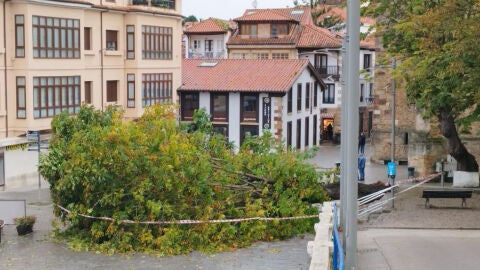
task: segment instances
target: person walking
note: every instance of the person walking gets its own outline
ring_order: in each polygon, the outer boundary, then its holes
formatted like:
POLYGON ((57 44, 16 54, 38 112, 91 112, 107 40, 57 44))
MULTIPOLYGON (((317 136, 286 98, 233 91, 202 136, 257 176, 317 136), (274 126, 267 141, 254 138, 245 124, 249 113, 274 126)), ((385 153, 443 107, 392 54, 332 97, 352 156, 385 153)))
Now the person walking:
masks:
POLYGON ((361 132, 359 138, 358 147, 358 151, 360 154, 364 154, 366 139, 365 133, 363 132, 361 132))
POLYGON ((360 181, 364 181, 365 179, 365 171, 366 159, 363 153, 361 153, 358 158, 358 180, 360 181))

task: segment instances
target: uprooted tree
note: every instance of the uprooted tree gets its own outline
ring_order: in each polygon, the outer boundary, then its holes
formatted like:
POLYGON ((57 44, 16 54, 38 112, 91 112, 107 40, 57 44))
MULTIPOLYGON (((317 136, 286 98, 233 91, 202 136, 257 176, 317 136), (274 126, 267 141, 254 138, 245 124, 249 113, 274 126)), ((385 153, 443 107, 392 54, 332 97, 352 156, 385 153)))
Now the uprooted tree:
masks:
POLYGON ((316 218, 265 221, 253 220, 244 222, 185 224, 145 224, 141 222, 192 220, 202 221, 249 218, 254 217, 293 217, 315 215, 318 210, 311 206, 311 202, 322 202, 325 198, 325 193, 317 184, 318 175, 313 167, 301 160, 295 152, 285 151, 269 136, 248 139, 238 151, 234 151, 223 136, 203 131, 205 124, 198 124, 196 128, 185 128, 177 123, 171 106, 154 106, 147 108, 144 114, 138 121, 124 122, 121 113, 110 108, 103 112, 84 106, 76 116, 60 115, 55 117, 52 122, 53 137, 51 141, 49 153, 41 158, 40 171, 50 184, 51 196, 54 204, 66 208, 70 213, 55 207, 55 214, 66 224, 66 230, 63 234, 76 249, 96 250, 109 253, 139 251, 163 254, 179 254, 197 250, 212 252, 247 246, 255 241, 282 239, 312 231, 316 218), (87 218, 83 215, 94 217, 109 217, 113 220, 87 218), (120 220, 128 220, 134 223, 125 223, 120 220))
POLYGON ((417 1, 403 0, 398 1, 378 0, 371 2, 367 10, 379 18, 379 29, 382 34, 384 46, 390 54, 401 60, 398 73, 406 80, 406 89, 409 100, 422 110, 426 118, 437 117, 442 135, 447 139, 449 154, 457 160, 458 170, 478 172, 478 164, 473 155, 469 153, 461 139, 460 134, 471 132, 471 123, 480 121, 480 50, 478 46, 480 18, 480 2, 476 0, 456 0, 448 1, 426 0, 417 1))

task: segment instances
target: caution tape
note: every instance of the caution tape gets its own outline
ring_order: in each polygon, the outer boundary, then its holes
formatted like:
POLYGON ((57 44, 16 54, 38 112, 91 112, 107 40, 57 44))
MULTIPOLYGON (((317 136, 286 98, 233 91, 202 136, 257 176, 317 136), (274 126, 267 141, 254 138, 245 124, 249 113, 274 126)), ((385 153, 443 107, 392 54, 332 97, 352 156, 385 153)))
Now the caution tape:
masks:
MULTIPOLYGON (((113 218, 107 217, 98 217, 89 215, 81 214, 77 214, 77 215, 85 218, 115 222, 129 224, 135 224, 158 225, 186 224, 195 224, 218 223, 230 223, 250 221, 273 221, 305 219, 316 218, 320 215, 309 215, 289 217, 255 217, 245 218, 229 219, 207 220, 182 220, 160 221, 137 221, 122 219, 124 220, 118 220, 113 218)), ((55 205, 60 209, 68 214, 72 213, 71 211, 59 205, 55 205)))

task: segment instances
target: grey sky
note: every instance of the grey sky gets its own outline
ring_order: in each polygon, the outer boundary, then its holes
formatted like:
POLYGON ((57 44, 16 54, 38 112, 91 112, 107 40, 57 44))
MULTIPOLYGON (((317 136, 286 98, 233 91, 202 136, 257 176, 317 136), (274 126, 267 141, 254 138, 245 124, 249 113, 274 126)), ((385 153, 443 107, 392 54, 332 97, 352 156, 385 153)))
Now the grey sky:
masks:
MULTIPOLYGON (((252 4, 254 0, 182 0, 182 15, 186 16, 195 15, 199 19, 205 19, 212 17, 223 19, 233 19, 241 16, 246 9, 252 8, 252 4)), ((293 7, 293 0, 257 0, 257 8, 278 8, 293 7)), ((297 2, 302 3, 302 0, 297 2)))

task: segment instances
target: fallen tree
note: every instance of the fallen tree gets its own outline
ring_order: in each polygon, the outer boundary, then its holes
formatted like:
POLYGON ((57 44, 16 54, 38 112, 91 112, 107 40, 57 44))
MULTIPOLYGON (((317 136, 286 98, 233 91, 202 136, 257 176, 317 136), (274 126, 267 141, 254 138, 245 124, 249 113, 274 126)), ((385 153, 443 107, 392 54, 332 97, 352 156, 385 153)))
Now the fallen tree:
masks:
POLYGON ((257 138, 249 138, 236 153, 223 136, 179 126, 176 122, 173 108, 168 106, 151 106, 137 122, 123 122, 121 113, 110 108, 103 112, 83 106, 77 116, 59 115, 52 120, 53 139, 51 140, 49 154, 41 157, 40 172, 50 182, 51 196, 55 206, 55 213, 68 227, 63 235, 79 250, 95 250, 108 253, 138 251, 165 254, 179 254, 197 250, 212 252, 247 246, 255 241, 283 239, 312 231, 317 218, 289 219, 284 218, 314 215, 318 212, 310 203, 322 201, 327 197, 317 183, 319 176, 311 165, 300 159, 298 153, 286 151, 268 135, 257 138), (246 218, 245 222, 209 223, 204 221, 246 218), (183 220, 200 222, 191 224, 175 222, 183 220), (250 219, 257 218, 279 218, 274 220, 250 219))

